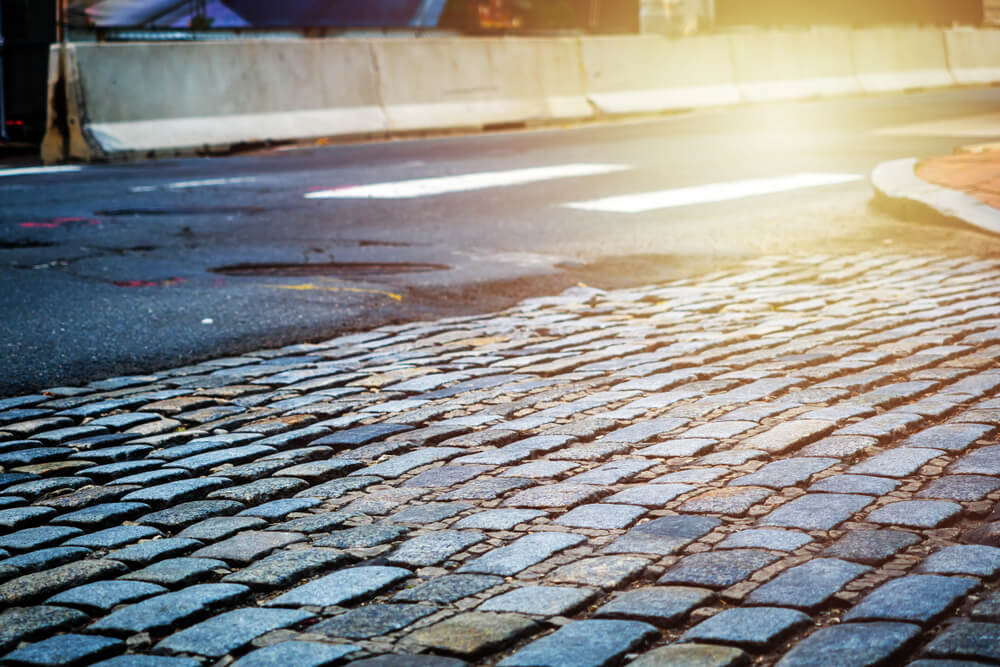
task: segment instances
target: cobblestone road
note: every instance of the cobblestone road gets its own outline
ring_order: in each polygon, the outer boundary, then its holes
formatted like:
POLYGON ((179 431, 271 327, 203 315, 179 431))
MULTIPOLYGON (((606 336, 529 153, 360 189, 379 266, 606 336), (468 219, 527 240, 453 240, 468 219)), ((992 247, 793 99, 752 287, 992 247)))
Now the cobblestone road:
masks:
POLYGON ((0 400, 0 656, 11 665, 322 665, 353 661, 357 665, 734 665, 753 662, 783 666, 1000 663, 1000 547, 1000 446, 995 442, 1000 416, 1000 261, 871 254, 849 257, 763 258, 734 271, 664 285, 610 292, 581 287, 492 315, 411 324, 139 376, 0 400))

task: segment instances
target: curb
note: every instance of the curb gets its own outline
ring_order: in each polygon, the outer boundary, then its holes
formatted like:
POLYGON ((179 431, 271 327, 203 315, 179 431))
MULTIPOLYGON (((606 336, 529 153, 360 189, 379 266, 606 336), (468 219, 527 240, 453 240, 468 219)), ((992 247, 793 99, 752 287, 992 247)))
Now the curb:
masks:
POLYGON ((916 157, 880 163, 872 172, 871 182, 875 192, 875 204, 897 217, 935 222, 958 222, 974 226, 991 233, 1000 234, 1000 211, 962 192, 929 183, 916 176, 915 168, 919 161, 916 157))

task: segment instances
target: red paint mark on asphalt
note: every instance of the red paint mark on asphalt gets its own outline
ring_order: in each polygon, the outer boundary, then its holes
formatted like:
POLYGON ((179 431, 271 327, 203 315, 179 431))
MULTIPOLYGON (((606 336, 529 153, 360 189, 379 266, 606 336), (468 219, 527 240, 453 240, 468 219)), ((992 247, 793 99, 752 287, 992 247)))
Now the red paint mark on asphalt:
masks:
POLYGON ((173 286, 185 282, 185 279, 177 277, 161 280, 140 280, 114 281, 113 284, 119 287, 133 288, 144 287, 156 287, 173 286))
POLYGON ((58 217, 46 222, 26 222, 20 223, 20 227, 25 228, 48 229, 55 229, 69 224, 78 223, 85 223, 94 226, 101 226, 101 221, 95 218, 79 217, 58 217))

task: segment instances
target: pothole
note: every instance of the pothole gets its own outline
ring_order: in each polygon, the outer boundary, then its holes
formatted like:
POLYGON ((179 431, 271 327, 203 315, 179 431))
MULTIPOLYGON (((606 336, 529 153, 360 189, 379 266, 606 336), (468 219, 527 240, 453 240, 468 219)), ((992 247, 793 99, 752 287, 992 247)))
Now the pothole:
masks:
POLYGON ((214 268, 212 272, 230 276, 281 276, 285 277, 324 276, 352 277, 357 276, 375 276, 408 273, 417 273, 447 270, 453 268, 447 265, 431 263, 397 262, 380 263, 368 262, 331 262, 325 263, 284 264, 280 263, 238 264, 214 268))

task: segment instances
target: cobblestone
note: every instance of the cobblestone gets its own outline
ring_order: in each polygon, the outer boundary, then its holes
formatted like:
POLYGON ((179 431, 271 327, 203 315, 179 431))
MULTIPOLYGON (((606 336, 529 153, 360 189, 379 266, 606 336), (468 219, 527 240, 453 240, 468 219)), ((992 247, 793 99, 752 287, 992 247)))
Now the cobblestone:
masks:
POLYGON ((0 662, 18 651, 114 665, 322 664, 360 657, 359 665, 550 664, 898 664, 994 662, 998 555, 998 530, 1000 393, 1000 263, 989 259, 870 253, 855 256, 765 257, 707 276, 615 291, 582 288, 516 305, 502 313, 407 324, 199 364, 0 400, 0 662), (83 644, 102 637, 124 641, 90 654, 83 644))

